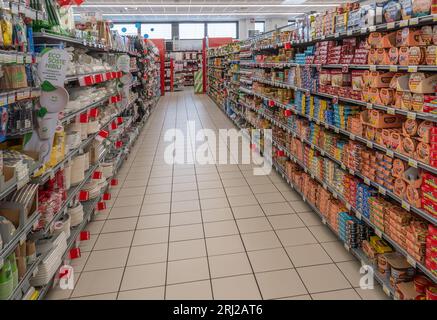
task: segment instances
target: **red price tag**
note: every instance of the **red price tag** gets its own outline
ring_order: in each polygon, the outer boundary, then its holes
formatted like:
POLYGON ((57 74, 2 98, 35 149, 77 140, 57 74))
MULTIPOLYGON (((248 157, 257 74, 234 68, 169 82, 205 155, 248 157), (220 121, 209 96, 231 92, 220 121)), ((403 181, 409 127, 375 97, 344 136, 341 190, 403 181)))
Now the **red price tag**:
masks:
POLYGON ((292 115, 292 111, 287 109, 288 110, 284 110, 284 114, 286 117, 290 117, 292 115))
POLYGON ((102 177, 102 172, 98 171, 95 171, 93 174, 92 178, 95 179, 101 179, 102 177))
POLYGON ((118 179, 111 179, 110 185, 113 186, 117 186, 118 184, 118 179))
POLYGON ((112 80, 113 79, 112 74, 112 72, 107 72, 106 75, 106 79, 108 80, 112 80))
POLYGON ((101 113, 100 112, 98 108, 94 108, 90 110, 90 116, 96 118, 94 117, 99 117, 97 116, 101 113))
POLYGON ((283 157, 285 154, 286 153, 282 150, 278 150, 277 152, 277 156, 279 157, 283 157))
POLYGON ((117 78, 121 78, 123 74, 122 75, 122 71, 119 71, 117 74, 117 78))
POLYGON ((117 124, 122 124, 123 122, 123 117, 117 117, 117 124))
POLYGON ((123 142, 121 141, 116 141, 115 145, 117 149, 118 148, 121 148, 123 146, 123 142))
POLYGON ((100 211, 105 210, 106 208, 106 203, 102 201, 100 202, 98 202, 97 205, 97 210, 100 211))
POLYGON ((101 130, 98 135, 102 138, 106 139, 109 135, 109 132, 105 130, 101 130))
POLYGON ((79 82, 80 86, 89 86, 94 84, 94 80, 93 76, 84 76, 79 78, 79 82))
POLYGON ((111 79, 116 79, 117 77, 117 72, 111 72, 111 79))
POLYGON ((87 191, 83 191, 83 190, 79 192, 79 201, 85 201, 89 200, 89 192, 87 191))
POLYGON ((275 101, 271 100, 270 99, 268 105, 271 107, 275 106, 275 101))
POLYGON ((104 193, 102 198, 106 201, 111 200, 111 194, 109 193, 104 193))
POLYGON ((290 42, 286 42, 284 45, 284 48, 287 50, 291 49, 291 43, 290 42))
POLYGON ((82 123, 87 123, 89 122, 89 118, 87 113, 82 113, 80 116, 79 122, 82 123))
POLYGON ((81 257, 81 252, 80 248, 74 248, 70 250, 69 255, 70 259, 76 259, 81 257))
POLYGON ((94 79, 95 83, 100 83, 104 81, 103 76, 102 74, 98 74, 94 76, 94 79))
POLYGON ((114 96, 110 97, 110 103, 114 103, 118 102, 118 96, 114 96))
POLYGON ((114 121, 111 123, 111 130, 116 130, 118 127, 117 123, 114 121))
POLYGON ((81 241, 85 241, 90 240, 90 232, 88 231, 84 231, 80 232, 80 239, 81 241))

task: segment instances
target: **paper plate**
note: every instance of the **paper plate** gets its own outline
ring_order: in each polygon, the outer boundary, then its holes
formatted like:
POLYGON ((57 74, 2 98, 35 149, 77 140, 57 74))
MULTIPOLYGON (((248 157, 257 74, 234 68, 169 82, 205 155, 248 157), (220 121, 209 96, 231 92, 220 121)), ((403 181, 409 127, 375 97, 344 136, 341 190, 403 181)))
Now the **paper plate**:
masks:
POLYGON ((44 91, 41 92, 40 101, 41 106, 46 108, 49 113, 54 113, 63 111, 67 105, 69 101, 69 94, 66 89, 61 87, 57 87, 56 90, 48 92, 44 91))

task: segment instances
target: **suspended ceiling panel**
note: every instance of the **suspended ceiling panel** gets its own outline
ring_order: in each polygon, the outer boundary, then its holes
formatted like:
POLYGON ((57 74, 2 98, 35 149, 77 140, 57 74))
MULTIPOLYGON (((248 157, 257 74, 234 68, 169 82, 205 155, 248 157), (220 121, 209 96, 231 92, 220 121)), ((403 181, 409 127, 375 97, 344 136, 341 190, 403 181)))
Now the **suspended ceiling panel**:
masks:
POLYGON ((86 0, 84 4, 79 7, 74 8, 75 15, 84 12, 95 12, 103 14, 104 18, 114 21, 183 21, 192 20, 207 21, 225 21, 252 18, 259 20, 270 18, 286 18, 291 19, 303 13, 314 11, 320 12, 326 10, 331 9, 339 4, 349 2, 346 0, 339 0, 335 1, 323 0, 242 0, 234 0, 86 0))

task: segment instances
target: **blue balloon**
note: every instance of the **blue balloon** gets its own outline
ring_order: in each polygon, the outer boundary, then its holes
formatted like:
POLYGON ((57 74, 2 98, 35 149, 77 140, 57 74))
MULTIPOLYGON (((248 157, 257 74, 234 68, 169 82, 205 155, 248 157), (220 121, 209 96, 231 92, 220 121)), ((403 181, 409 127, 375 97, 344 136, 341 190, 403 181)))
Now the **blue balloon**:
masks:
POLYGON ((152 33, 154 30, 154 28, 151 28, 152 33))
POLYGON ((110 23, 110 27, 111 29, 114 28, 114 24, 112 23, 110 23))
POLYGON ((148 34, 144 34, 144 38, 147 39, 149 38, 149 35, 148 34))
POLYGON ((140 23, 136 23, 135 25, 138 30, 141 26, 141 24, 140 23))
POLYGON ((124 34, 127 30, 124 26, 121 30, 124 34))

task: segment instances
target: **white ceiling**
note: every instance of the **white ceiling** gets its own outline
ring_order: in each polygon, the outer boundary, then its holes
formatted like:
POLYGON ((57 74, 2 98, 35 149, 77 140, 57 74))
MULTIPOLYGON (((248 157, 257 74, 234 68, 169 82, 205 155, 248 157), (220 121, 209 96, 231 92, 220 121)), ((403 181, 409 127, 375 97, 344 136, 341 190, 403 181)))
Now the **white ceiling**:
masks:
POLYGON ((306 13, 310 11, 315 11, 320 12, 334 7, 340 3, 348 2, 348 0, 246 0, 135 0, 86 0, 82 6, 73 8, 76 14, 93 11, 103 14, 105 18, 114 21, 182 21, 203 20, 201 21, 234 20, 249 18, 263 19, 270 18, 292 18, 302 13, 306 13))

